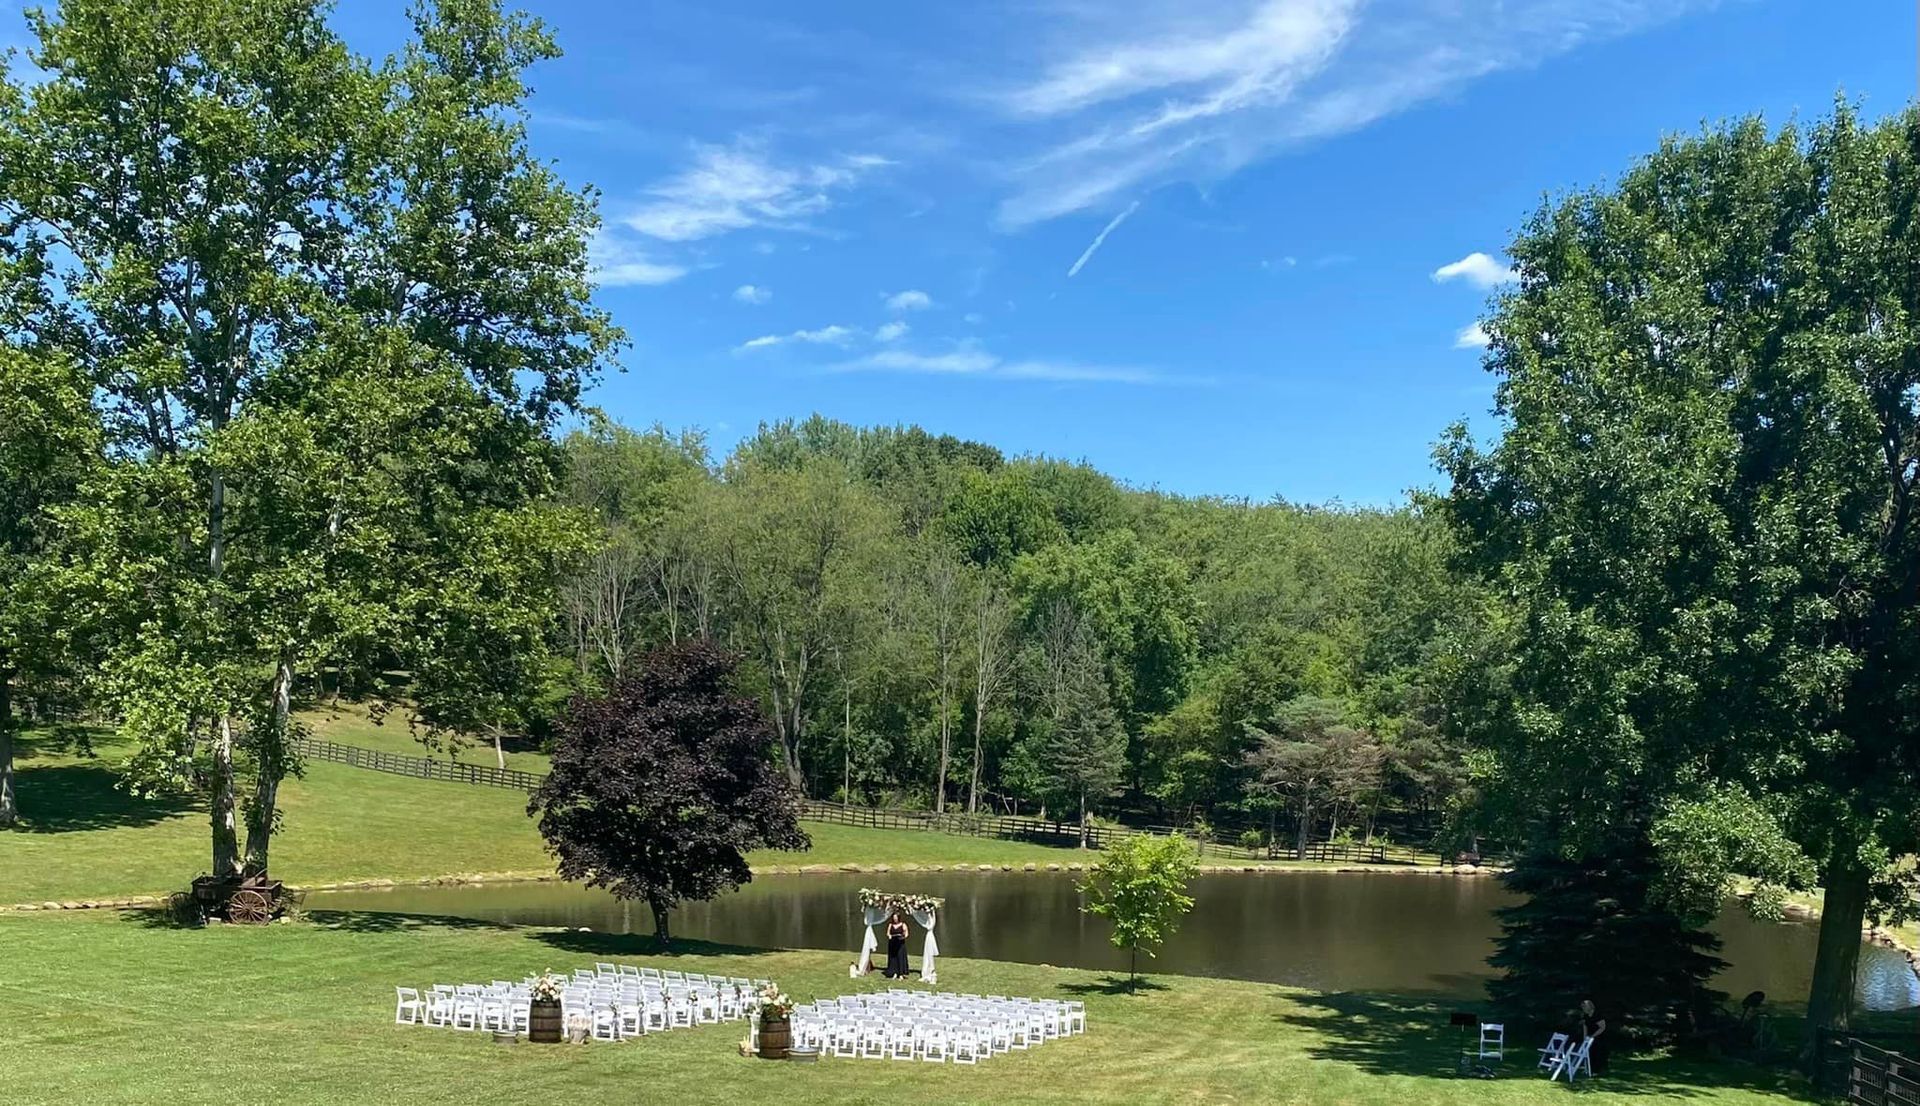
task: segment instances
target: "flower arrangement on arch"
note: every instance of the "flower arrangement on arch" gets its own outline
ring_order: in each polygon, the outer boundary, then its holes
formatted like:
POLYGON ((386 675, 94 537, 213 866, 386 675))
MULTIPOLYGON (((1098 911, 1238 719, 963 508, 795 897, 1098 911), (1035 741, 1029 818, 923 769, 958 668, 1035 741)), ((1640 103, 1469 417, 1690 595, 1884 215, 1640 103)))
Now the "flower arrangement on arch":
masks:
POLYGON ((909 893, 891 892, 868 888, 861 888, 858 893, 859 903, 866 909, 902 910, 910 914, 925 914, 935 912, 943 903, 942 899, 930 896, 909 893))
POLYGON ((795 1005, 793 1000, 775 984, 769 983, 750 999, 748 1005, 753 1013, 763 1018, 767 1016, 784 1017, 790 1015, 795 1005))
POLYGON ((547 970, 534 980, 528 989, 531 1001, 537 1003, 560 1003, 564 990, 564 980, 547 970))

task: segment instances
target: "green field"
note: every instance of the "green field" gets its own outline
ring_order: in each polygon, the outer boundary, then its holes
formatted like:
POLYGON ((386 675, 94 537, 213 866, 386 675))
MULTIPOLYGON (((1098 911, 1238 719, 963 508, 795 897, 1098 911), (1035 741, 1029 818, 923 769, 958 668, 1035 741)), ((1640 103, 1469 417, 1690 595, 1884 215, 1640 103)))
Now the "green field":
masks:
MULTIPOLYGON (((271 846, 274 875, 296 885, 383 878, 401 880, 455 875, 547 873, 553 868, 518 791, 424 780, 317 761, 281 788, 285 824, 271 846)), ((178 800, 136 798, 115 787, 114 765, 125 753, 102 736, 93 756, 85 756, 47 733, 25 735, 18 748, 18 788, 26 824, 0 834, 0 905, 129 897, 177 891, 210 866, 205 810, 178 800)), ((805 853, 756 852, 748 858, 758 867, 818 864, 1066 864, 1087 859, 1079 850, 987 838, 806 823, 814 847, 805 853)), ((404 727, 388 735, 406 742, 404 727)), ((419 752, 389 741, 393 751, 419 752)))
MULTIPOLYGON (((1135 996, 1118 993, 1119 981, 1096 973, 961 959, 943 959, 941 986, 954 991, 1085 998, 1089 1034, 968 1066, 833 1059, 809 1066, 764 1063, 735 1055, 741 1024, 683 1029, 619 1045, 500 1047, 481 1035, 392 1025, 392 986, 508 978, 605 959, 663 964, 644 938, 473 924, 454 927, 384 915, 326 915, 284 926, 185 931, 154 927, 136 915, 98 912, 0 916, 0 1086, 8 1103, 208 1103, 270 1098, 318 1106, 353 1103, 700 1102, 710 1100, 816 1103, 1149 1103, 1182 1102, 1497 1106, 1561 1101, 1573 1091, 1543 1082, 1518 1052, 1498 1081, 1455 1080, 1445 1009, 1392 998, 1318 994, 1250 983, 1161 976, 1135 996)), ((1577 1092, 1588 1103, 1683 1101, 1707 1104, 1775 1103, 1799 1099, 1793 1081, 1761 1069, 1650 1059, 1617 1059, 1612 1075, 1577 1092)), ((776 979, 802 1001, 880 985, 845 978, 845 953, 690 946, 668 966, 776 979)))

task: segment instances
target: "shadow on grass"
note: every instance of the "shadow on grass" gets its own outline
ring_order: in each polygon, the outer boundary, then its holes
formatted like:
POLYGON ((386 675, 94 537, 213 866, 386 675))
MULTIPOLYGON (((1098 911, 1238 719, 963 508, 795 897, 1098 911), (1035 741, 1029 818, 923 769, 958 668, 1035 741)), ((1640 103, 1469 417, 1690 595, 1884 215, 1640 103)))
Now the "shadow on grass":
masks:
POLYGON ((11 832, 56 833, 154 825, 195 809, 195 803, 185 796, 137 797, 115 786, 120 777, 105 767, 87 764, 34 767, 20 772, 16 779, 20 806, 24 817, 11 832))
POLYGON ((678 938, 664 951, 651 934, 618 934, 564 930, 537 934, 536 939, 560 951, 606 958, 629 957, 652 959, 677 958, 751 957, 772 955, 784 950, 678 938))
MULTIPOLYGON (((1371 1074, 1453 1079, 1463 1046, 1471 1039, 1449 1024, 1449 1016, 1460 1004, 1348 993, 1287 994, 1292 1004, 1308 1012, 1277 1014, 1276 1019, 1319 1040, 1305 1050, 1315 1058, 1347 1064, 1371 1074)), ((1729 1088, 1772 1093, 1807 1102, 1822 1101, 1803 1079, 1785 1072, 1736 1062, 1700 1060, 1663 1055, 1615 1055, 1607 1072, 1590 1084, 1609 1093, 1669 1101, 1685 1100, 1729 1088)), ((1501 1079, 1541 1079, 1534 1042, 1515 1036, 1508 1039, 1506 1062, 1494 1065, 1501 1079)))
POLYGON ((1059 989, 1066 993, 1085 995, 1095 994, 1109 996, 1166 991, 1168 987, 1148 977, 1138 977, 1130 983, 1127 978, 1108 975, 1095 982, 1062 984, 1059 989))
POLYGON ((453 929, 475 931, 514 931, 523 927, 509 923, 460 916, 439 914, 354 910, 323 910, 304 911, 304 920, 315 927, 351 933, 389 933, 439 929, 453 929))

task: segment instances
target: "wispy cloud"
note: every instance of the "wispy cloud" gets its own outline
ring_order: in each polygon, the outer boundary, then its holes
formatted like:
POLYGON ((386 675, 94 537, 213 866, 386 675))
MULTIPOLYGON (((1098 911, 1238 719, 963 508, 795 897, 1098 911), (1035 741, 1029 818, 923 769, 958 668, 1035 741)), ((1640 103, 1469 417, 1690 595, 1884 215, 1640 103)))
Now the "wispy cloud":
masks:
POLYGON ((1430 275, 1435 282, 1462 280, 1481 288, 1491 288, 1514 279, 1515 274, 1511 268, 1499 262, 1486 253, 1476 251, 1454 262, 1441 266, 1430 275))
POLYGON ((739 142, 728 146, 704 145, 697 148, 692 166, 646 190, 651 198, 624 215, 621 221, 631 230, 647 236, 673 242, 691 241, 750 227, 794 228, 832 207, 832 193, 852 185, 865 174, 888 163, 883 157, 861 154, 813 164, 780 165, 757 143, 739 142))
POLYGON ((1485 349, 1491 342, 1490 336, 1481 323, 1475 322, 1457 332, 1454 343, 1454 349, 1485 349))
POLYGON ((830 367, 837 372, 876 372, 918 375, 954 376, 1068 383, 1110 383, 1143 385, 1147 384, 1186 383, 1147 369, 1040 359, 1006 359, 970 342, 950 350, 930 353, 896 349, 882 350, 830 367))
POLYGON ((924 310, 931 307, 933 301, 926 292, 918 290, 907 290, 892 294, 882 293, 886 306, 890 310, 898 312, 924 310))
POLYGON ((1110 234, 1139 208, 1140 204, 1137 200, 1131 203, 1104 226, 1089 244, 1067 272, 1067 277, 1072 278, 1081 270, 1099 249, 1110 234))
POLYGON ((732 298, 737 301, 745 304, 758 305, 767 303, 772 297, 770 289, 752 284, 742 284, 733 291, 732 298))
POLYGON ((860 331, 851 327, 835 324, 815 329, 801 329, 783 335, 769 334, 750 339, 737 347, 737 351, 755 350, 789 343, 845 345, 859 337, 860 331))
POLYGON ((589 260, 593 279, 600 285, 610 287, 639 285, 646 286, 661 285, 677 280, 687 273, 687 267, 653 259, 629 243, 603 232, 595 236, 589 244, 589 260))
POLYGON ((882 342, 891 342, 896 341, 905 336, 909 331, 909 324, 901 320, 895 320, 882 325, 874 333, 875 339, 882 342))
POLYGON ((1002 225, 1017 227, 1114 202, 1116 196, 1174 180, 1215 180, 1290 145, 1353 131, 1504 69, 1531 66, 1584 44, 1626 34, 1716 0, 1510 0, 1497 4, 1461 3, 1457 0, 1402 0, 1393 4, 1365 4, 1360 0, 1283 0, 1206 4, 1182 0, 1142 0, 1119 18, 1102 4, 1073 7, 1081 23, 1056 37, 1062 44, 1029 80, 989 96, 1004 113, 1031 126, 1043 151, 1012 168, 1013 189, 998 208, 1002 225))

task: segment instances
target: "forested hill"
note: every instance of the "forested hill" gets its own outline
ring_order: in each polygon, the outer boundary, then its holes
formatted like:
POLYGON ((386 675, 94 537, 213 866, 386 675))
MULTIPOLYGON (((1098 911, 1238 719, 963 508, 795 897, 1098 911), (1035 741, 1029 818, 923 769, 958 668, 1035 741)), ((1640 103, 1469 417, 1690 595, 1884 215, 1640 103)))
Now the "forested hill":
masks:
POLYGON ((710 456, 700 435, 602 425, 569 438, 570 496, 601 518, 608 538, 564 600, 577 677, 596 683, 620 672, 652 643, 708 635, 737 651, 779 725, 787 765, 811 795, 955 807, 1090 812, 1292 831, 1304 813, 1314 835, 1370 832, 1383 811, 1426 818, 1459 789, 1462 771, 1440 706, 1471 650, 1468 594, 1448 576, 1444 531, 1414 506, 1385 511, 1187 497, 1128 488, 1086 464, 1006 456, 994 447, 910 428, 863 429, 818 417, 764 427, 723 459, 710 456))

